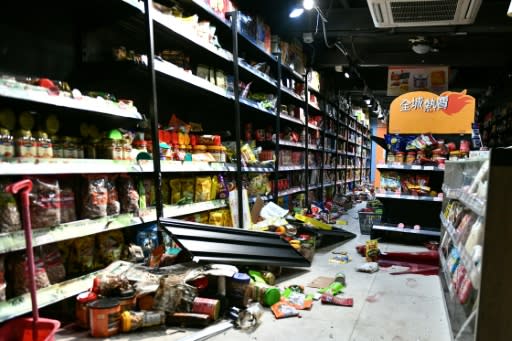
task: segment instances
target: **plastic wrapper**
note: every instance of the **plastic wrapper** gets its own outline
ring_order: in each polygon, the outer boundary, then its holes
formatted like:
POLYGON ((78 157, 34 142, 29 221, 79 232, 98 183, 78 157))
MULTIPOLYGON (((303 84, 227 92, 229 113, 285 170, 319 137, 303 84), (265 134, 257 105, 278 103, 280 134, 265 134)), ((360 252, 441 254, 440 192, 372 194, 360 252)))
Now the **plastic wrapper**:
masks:
POLYGON ((6 290, 7 286, 5 278, 5 260, 3 255, 0 255, 0 302, 5 301, 6 299, 6 290))
POLYGON ((193 301, 197 294, 197 289, 194 287, 184 283, 175 283, 174 280, 167 277, 161 279, 159 287, 155 295, 154 304, 154 309, 164 311, 167 313, 171 314, 175 312, 186 312, 192 310, 193 301))
POLYGON ((469 276, 465 276, 465 277, 462 282, 460 289, 458 291, 458 297, 461 304, 465 304, 468 300, 471 294, 473 287, 470 279, 469 276))
POLYGON ((378 259, 379 253, 378 244, 378 240, 375 239, 366 241, 366 250, 365 254, 367 262, 374 262, 378 259))
POLYGON ((0 233, 13 232, 19 230, 22 228, 20 216, 15 197, 12 194, 5 192, 5 186, 0 183, 0 233))
POLYGON ((252 177, 251 177, 248 188, 248 192, 250 196, 263 195, 270 192, 270 183, 268 179, 268 176, 264 174, 259 174, 252 177))
POLYGON ((294 307, 290 304, 284 301, 280 301, 271 306, 271 309, 277 319, 279 319, 289 317, 297 316, 299 315, 299 311, 294 307))
POLYGON ((94 270, 95 242, 95 236, 87 236, 74 240, 72 245, 72 249, 69 255, 68 264, 68 273, 73 274, 79 274, 89 272, 94 270))
POLYGON ((192 203, 194 200, 194 182, 195 184, 194 178, 185 178, 181 179, 181 197, 177 204, 181 204, 192 203))
POLYGON ((379 266, 378 263, 374 262, 370 262, 360 265, 357 269, 357 271, 361 272, 372 273, 376 272, 379 270, 379 266))
POLYGON ((102 267, 106 266, 115 261, 120 259, 123 251, 124 245, 124 236, 121 230, 116 230, 108 232, 102 233, 96 236, 97 242, 97 253, 96 253, 98 262, 97 267, 102 267))
POLYGON ((133 180, 130 176, 124 175, 119 178, 119 191, 121 202, 121 211, 124 213, 137 213, 139 209, 139 195, 133 180))
POLYGON ((98 277, 99 283, 99 290, 101 295, 107 297, 111 297, 120 296, 121 293, 130 290, 132 288, 127 277, 108 273, 104 273, 98 277))
POLYGON ((224 213, 220 210, 216 210, 218 211, 213 211, 209 212, 209 217, 208 224, 218 226, 224 226, 224 213))
POLYGON ((386 191, 391 192, 400 192, 401 187, 400 176, 395 172, 381 172, 381 188, 386 191))
POLYGON ((61 189, 60 196, 60 205, 61 223, 65 223, 75 221, 77 220, 76 212, 75 207, 75 194, 71 187, 65 187, 61 189))
POLYGON ((212 182, 210 177, 208 176, 204 176, 206 177, 197 177, 195 183, 195 202, 209 201, 210 200, 211 192, 211 188, 212 182))
POLYGON ((107 180, 105 176, 101 175, 87 175, 86 178, 86 185, 84 191, 84 195, 82 198, 82 214, 83 218, 87 218, 92 219, 101 217, 105 217, 107 214, 108 194, 107 185, 107 180))
POLYGON ((30 205, 31 225, 33 229, 49 227, 59 225, 61 221, 60 200, 60 193, 59 184, 56 179, 44 178, 31 178, 33 184, 33 188, 29 195, 30 205))
POLYGON ((106 178, 107 198, 107 215, 116 215, 120 214, 121 209, 120 205, 118 192, 117 190, 115 180, 116 182, 116 176, 110 176, 106 178))
POLYGON ((46 270, 48 278, 51 284, 55 284, 63 281, 66 277, 66 272, 63 260, 59 249, 56 243, 42 246, 42 252, 46 270))
MULTIPOLYGON (((11 277, 12 287, 12 292, 15 297, 23 294, 29 292, 29 279, 27 259, 25 254, 19 253, 21 254, 14 255, 9 264, 9 273, 11 277)), ((37 253, 34 255, 35 269, 35 281, 36 289, 39 289, 50 286, 50 282, 46 271, 43 259, 37 253)))
POLYGON ((156 202, 155 193, 155 187, 152 179, 146 178, 143 180, 143 184, 145 193, 145 198, 146 205, 147 207, 151 206, 155 206, 156 202))
POLYGON ((171 200, 171 204, 177 204, 180 200, 182 196, 182 192, 181 190, 182 184, 181 179, 171 179, 169 182, 170 188, 171 200))
POLYGON ((219 182, 218 177, 214 175, 214 176, 211 177, 211 182, 210 195, 209 200, 213 200, 217 199, 217 197, 219 190, 219 182))

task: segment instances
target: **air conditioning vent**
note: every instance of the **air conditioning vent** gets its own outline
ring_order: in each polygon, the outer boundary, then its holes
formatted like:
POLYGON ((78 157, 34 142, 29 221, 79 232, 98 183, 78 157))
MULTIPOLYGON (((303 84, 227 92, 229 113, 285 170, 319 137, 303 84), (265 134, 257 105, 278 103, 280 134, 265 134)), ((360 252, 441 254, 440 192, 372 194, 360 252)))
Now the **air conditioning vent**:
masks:
POLYGON ((422 0, 367 0, 369 7, 375 26, 380 28, 395 27, 410 27, 433 26, 460 25, 465 25, 473 23, 480 7, 482 0, 432 0, 428 1, 422 0))

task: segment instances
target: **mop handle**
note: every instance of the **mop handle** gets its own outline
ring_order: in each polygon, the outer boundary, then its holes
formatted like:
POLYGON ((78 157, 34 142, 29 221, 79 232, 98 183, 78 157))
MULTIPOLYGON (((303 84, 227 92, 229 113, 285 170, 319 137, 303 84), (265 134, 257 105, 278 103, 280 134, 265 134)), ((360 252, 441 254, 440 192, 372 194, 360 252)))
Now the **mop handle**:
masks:
POLYGON ((20 193, 23 219, 23 223, 26 245, 27 258, 29 277, 29 286, 31 298, 34 325, 38 321, 39 317, 38 311, 35 278, 35 264, 32 243, 32 236, 29 206, 29 194, 32 189, 32 181, 27 179, 26 180, 22 180, 6 187, 6 191, 15 194, 20 193))

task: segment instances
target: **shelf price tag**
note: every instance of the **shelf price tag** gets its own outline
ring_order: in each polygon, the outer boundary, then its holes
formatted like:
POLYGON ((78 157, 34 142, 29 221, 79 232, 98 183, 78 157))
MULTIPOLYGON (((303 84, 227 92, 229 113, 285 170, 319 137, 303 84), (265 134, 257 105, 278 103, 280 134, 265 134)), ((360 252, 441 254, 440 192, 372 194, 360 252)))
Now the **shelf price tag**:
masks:
POLYGON ((422 166, 416 165, 412 165, 411 168, 413 170, 421 170, 422 168, 422 166))
POLYGON ((424 166, 424 168, 423 166, 424 170, 434 170, 435 167, 433 166, 424 166))

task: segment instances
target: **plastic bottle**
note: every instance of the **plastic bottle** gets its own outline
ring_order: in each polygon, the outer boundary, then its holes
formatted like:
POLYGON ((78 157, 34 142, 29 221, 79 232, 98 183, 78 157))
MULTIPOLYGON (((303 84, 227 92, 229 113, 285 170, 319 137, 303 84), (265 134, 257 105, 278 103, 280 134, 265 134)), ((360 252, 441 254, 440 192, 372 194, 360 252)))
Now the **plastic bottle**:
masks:
POLYGON ((341 292, 342 292, 345 287, 345 276, 340 273, 336 275, 335 279, 328 287, 320 289, 318 292, 324 294, 336 295, 341 292))

